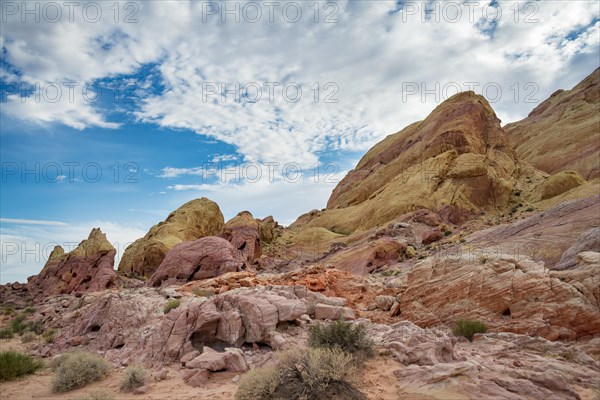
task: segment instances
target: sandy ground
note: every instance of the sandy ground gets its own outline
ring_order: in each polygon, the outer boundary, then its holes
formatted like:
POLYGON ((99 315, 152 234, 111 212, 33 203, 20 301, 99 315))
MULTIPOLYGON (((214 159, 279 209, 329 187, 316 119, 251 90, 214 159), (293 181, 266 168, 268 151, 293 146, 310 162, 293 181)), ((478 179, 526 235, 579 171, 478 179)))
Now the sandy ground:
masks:
MULTIPOLYGON (((123 371, 116 368, 104 379, 77 390, 60 394, 53 393, 51 389, 54 373, 47 369, 33 375, 0 384, 0 400, 43 399, 74 399, 86 397, 90 392, 100 390, 111 394, 117 400, 132 399, 164 400, 168 399, 187 400, 233 400, 238 385, 232 381, 237 373, 225 372, 214 373, 204 388, 194 388, 184 383, 182 377, 182 370, 172 367, 168 367, 169 372, 168 377, 165 381, 149 383, 150 390, 146 394, 138 395, 122 392, 119 388, 122 377, 123 371)), ((397 380, 393 375, 393 371, 403 366, 389 358, 379 356, 367 362, 357 377, 356 386, 367 395, 369 400, 428 400, 432 398, 399 392, 397 380)), ((0 350, 12 349, 26 352, 28 345, 24 345, 18 339, 0 340, 0 350)))

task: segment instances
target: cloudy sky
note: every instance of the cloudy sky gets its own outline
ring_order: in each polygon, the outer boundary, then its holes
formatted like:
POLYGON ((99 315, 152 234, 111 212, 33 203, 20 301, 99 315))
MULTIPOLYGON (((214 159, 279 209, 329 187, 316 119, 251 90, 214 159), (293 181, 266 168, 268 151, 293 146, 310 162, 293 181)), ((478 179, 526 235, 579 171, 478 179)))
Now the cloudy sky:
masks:
POLYGON ((408 124, 423 118, 438 104, 456 92, 470 89, 487 97, 504 124, 524 117, 541 101, 560 88, 570 88, 599 66, 600 7, 598 1, 412 2, 390 1, 247 1, 15 2, 1 2, 1 143, 2 181, 0 218, 1 251, 0 282, 25 281, 27 276, 38 272, 55 243, 70 250, 95 227, 101 227, 119 251, 189 199, 205 196, 218 202, 226 219, 245 209, 260 217, 272 215, 283 224, 289 224, 300 214, 324 206, 333 187, 371 145, 408 124))

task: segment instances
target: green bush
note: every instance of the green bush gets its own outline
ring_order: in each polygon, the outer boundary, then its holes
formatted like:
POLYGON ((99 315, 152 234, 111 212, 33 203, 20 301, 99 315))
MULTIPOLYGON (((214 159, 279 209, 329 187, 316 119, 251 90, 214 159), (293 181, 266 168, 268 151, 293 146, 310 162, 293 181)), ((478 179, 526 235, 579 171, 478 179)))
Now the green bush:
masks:
POLYGON ((33 332, 37 335, 41 335, 44 331, 45 328, 42 321, 38 320, 39 321, 32 322, 28 322, 24 324, 26 328, 27 329, 33 332))
POLYGON ((8 328, 4 328, 0 329, 0 339, 11 339, 14 335, 12 329, 7 327, 8 328))
POLYGON ((10 350, 0 352, 0 381, 8 381, 16 379, 18 377, 31 374, 43 368, 44 364, 41 360, 37 360, 30 356, 25 354, 10 350))
POLYGON ((22 332, 27 328, 27 324, 24 323, 26 316, 25 314, 18 314, 11 322, 11 328, 13 332, 18 334, 22 332))
POLYGON ((87 396, 83 397, 79 397, 71 400, 114 400, 114 396, 108 391, 100 389, 96 390, 94 390, 89 392, 87 396))
POLYGON ((455 336, 462 336, 466 338, 472 342, 474 334, 479 333, 483 333, 487 332, 487 328, 485 324, 477 320, 459 319, 455 324, 453 331, 455 336))
POLYGON ((362 360, 373 355, 373 343, 367 336, 363 325, 359 324, 353 324, 342 320, 338 320, 327 325, 316 324, 311 327, 308 342, 310 347, 317 348, 329 348, 338 347, 343 351, 354 355, 358 360, 362 360))
POLYGON ((312 348, 305 350, 297 350, 287 351, 279 354, 279 360, 277 365, 264 368, 251 370, 241 378, 238 390, 235 396, 235 400, 317 400, 331 398, 350 400, 366 400, 366 396, 351 385, 350 379, 356 368, 353 356, 337 348, 312 348))
POLYGON ((131 391, 144 385, 147 377, 147 372, 143 367, 139 366, 129 366, 124 372, 123 379, 121 385, 121 389, 125 391, 131 391))
POLYGON ((36 337, 35 333, 30 331, 25 331, 21 336, 21 342, 23 343, 27 343, 31 342, 36 339, 34 338, 36 337))
POLYGON ((57 332, 55 329, 47 329, 49 330, 45 330, 42 334, 43 340, 44 338, 45 343, 49 344, 54 342, 55 336, 57 332))
POLYGON ((80 351, 74 351, 63 354, 51 361, 51 368, 57 372, 53 384, 53 390, 56 392, 65 392, 82 387, 92 382, 100 380, 108 374, 110 370, 110 366, 103 358, 98 355, 80 351))
POLYGON ((12 315, 15 311, 14 307, 8 305, 4 307, 3 310, 4 315, 12 315))
POLYGON ((34 307, 30 306, 28 307, 26 307, 23 311, 23 313, 28 314, 32 314, 36 312, 34 311, 36 311, 34 307))
POLYGON ((170 299, 164 307, 164 314, 166 314, 172 310, 173 309, 175 309, 179 307, 181 302, 179 299, 170 299))

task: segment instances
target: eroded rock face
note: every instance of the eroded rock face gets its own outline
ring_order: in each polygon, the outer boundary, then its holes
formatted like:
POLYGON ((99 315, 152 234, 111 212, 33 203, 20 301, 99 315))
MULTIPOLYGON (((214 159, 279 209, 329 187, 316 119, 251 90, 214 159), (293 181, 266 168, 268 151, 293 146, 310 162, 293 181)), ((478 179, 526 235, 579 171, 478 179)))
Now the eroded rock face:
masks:
POLYGON ((559 90, 554 93, 546 100, 540 104, 523 120, 509 124, 505 128, 509 134, 510 140, 519 156, 545 172, 552 174, 565 170, 571 169, 575 170, 587 180, 600 177, 600 144, 597 139, 598 131, 598 123, 597 116, 600 112, 600 67, 570 90, 559 90))
POLYGON ((574 346, 556 342, 550 342, 542 338, 506 333, 477 335, 473 343, 463 342, 455 344, 453 350, 454 359, 426 364, 413 363, 394 372, 400 386, 404 392, 433 399, 445 400, 451 398, 536 399, 581 399, 580 393, 594 393, 596 383, 600 377, 600 364, 595 360, 574 346))
POLYGON ((394 239, 385 237, 376 240, 363 243, 350 247, 325 258, 323 261, 329 263, 333 264, 339 269, 361 275, 365 275, 370 273, 381 267, 396 263, 403 255, 406 248, 406 244, 394 239))
POLYGON ((223 216, 217 204, 205 197, 188 202, 170 214, 166 220, 152 227, 147 234, 127 247, 119 264, 119 271, 135 274, 141 276, 150 277, 161 264, 169 250, 179 243, 186 241, 192 241, 203 237, 216 235, 220 233, 224 224, 223 216))
POLYGON ((116 251, 99 228, 94 228, 87 239, 81 242, 77 248, 66 254, 60 245, 55 247, 41 272, 37 275, 29 278, 27 286, 31 294, 37 298, 69 293, 99 291, 109 288, 118 278, 113 268, 116 251))
POLYGON ((555 266, 551 267, 556 270, 563 270, 572 268, 577 265, 577 256, 579 253, 591 251, 600 252, 600 227, 596 227, 586 231, 580 235, 576 242, 571 245, 562 255, 560 261, 555 266))
POLYGON ((228 272, 235 272, 244 269, 246 265, 244 259, 231 243, 224 239, 210 236, 193 241, 183 242, 173 247, 166 256, 158 268, 146 283, 150 286, 166 286, 178 283, 186 283, 190 281, 216 277, 228 272))
MULTIPOLYGON (((576 254, 581 251, 591 250, 596 251, 600 250, 598 236, 599 232, 597 228, 600 223, 600 194, 586 198, 567 201, 544 211, 536 213, 524 219, 512 223, 492 227, 472 234, 466 237, 466 243, 480 249, 484 248, 492 254, 511 254, 515 257, 525 256, 537 261, 543 261, 546 267, 552 269, 560 262, 558 269, 563 269, 574 265, 576 254), (565 253, 572 245, 573 249, 565 253)), ((461 250, 457 248, 448 251, 452 253, 455 249, 459 254, 461 250)))
POLYGON ((457 318, 471 318, 483 320, 494 330, 540 335, 551 340, 564 339, 573 339, 600 333, 600 287, 597 280, 598 264, 584 265, 569 271, 549 271, 541 265, 524 257, 520 259, 504 256, 488 259, 489 255, 466 254, 459 256, 425 260, 415 265, 403 279, 406 290, 401 293, 400 317, 414 322, 421 326, 431 326, 441 323, 452 324, 457 318))
POLYGON ((229 241, 240 254, 249 265, 261 257, 261 237, 259 221, 255 219, 249 211, 244 211, 239 213, 233 218, 226 223, 220 236, 229 241))

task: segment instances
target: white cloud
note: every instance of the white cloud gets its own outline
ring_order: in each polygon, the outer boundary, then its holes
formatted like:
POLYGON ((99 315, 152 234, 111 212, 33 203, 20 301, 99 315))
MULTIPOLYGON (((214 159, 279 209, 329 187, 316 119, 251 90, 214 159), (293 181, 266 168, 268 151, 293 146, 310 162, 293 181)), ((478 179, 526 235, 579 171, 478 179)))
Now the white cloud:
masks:
MULTIPOLYGON (((287 23, 282 16, 283 2, 275 9, 274 22, 268 21, 268 8, 262 7, 263 17, 258 23, 234 22, 231 15, 207 13, 207 2, 153 2, 136 3, 135 23, 123 23, 125 2, 120 3, 120 18, 115 24, 112 3, 104 5, 102 22, 91 24, 76 14, 75 22, 22 24, 19 19, 9 19, 3 30, 2 40, 8 62, 21 71, 24 82, 53 82, 68 79, 81 83, 136 72, 143 65, 154 62, 165 91, 144 97, 136 113, 138 119, 165 127, 189 129, 234 146, 246 162, 291 161, 308 166, 318 161, 323 151, 362 151, 383 137, 424 116, 444 97, 420 93, 402 96, 408 83, 430 91, 439 83, 440 90, 452 95, 456 86, 465 91, 471 81, 479 83, 475 90, 494 97, 499 86, 503 94, 493 105, 504 122, 525 116, 536 104, 524 102, 526 83, 533 82, 538 89, 533 97, 539 102, 559 87, 568 88, 597 66, 599 24, 588 26, 599 14, 596 1, 572 1, 568 7, 555 1, 499 3, 503 14, 495 24, 482 18, 486 9, 494 16, 484 1, 476 4, 470 21, 468 8, 463 5, 459 22, 448 22, 454 15, 445 2, 426 2, 433 11, 423 23, 422 2, 414 2, 421 10, 389 13, 398 7, 395 1, 340 1, 334 17, 339 23, 327 24, 322 21, 333 11, 320 2, 319 22, 315 24, 314 3, 303 3, 303 17, 298 23, 287 23), (215 83, 225 83, 227 88, 254 83, 263 90, 261 100, 256 103, 235 103, 230 92, 224 104, 220 95, 211 95, 215 83), (302 85, 303 96, 297 103, 287 101, 279 88, 294 81, 302 85), (267 82, 279 82, 272 103, 268 99, 267 82), (573 41, 567 36, 578 29, 584 31, 573 41), (339 102, 325 103, 328 94, 339 102), (319 100, 313 100, 318 86, 319 100)), ((60 122, 81 130, 88 126, 114 127, 93 104, 84 101, 56 104, 21 103, 10 95, 4 111, 19 118, 43 122, 60 122)), ((142 78, 138 86, 147 88, 148 82, 142 78)))

